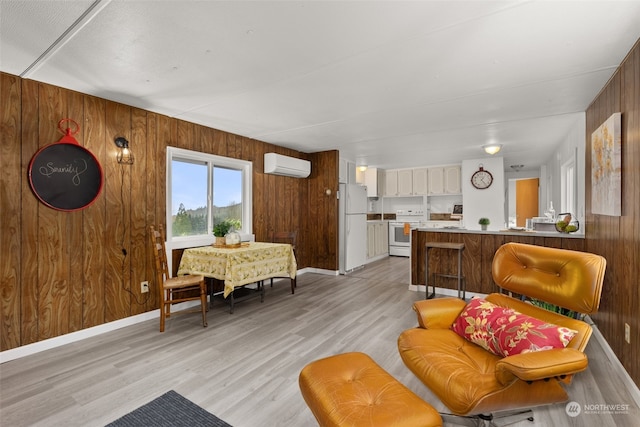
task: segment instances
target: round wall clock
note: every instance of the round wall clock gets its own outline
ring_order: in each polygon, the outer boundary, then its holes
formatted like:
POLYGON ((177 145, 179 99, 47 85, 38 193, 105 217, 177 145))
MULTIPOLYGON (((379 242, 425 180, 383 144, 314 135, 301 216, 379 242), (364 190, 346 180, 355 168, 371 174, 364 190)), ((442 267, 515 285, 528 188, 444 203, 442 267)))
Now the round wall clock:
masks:
POLYGON ((483 169, 483 165, 480 165, 479 170, 474 173, 471 178, 471 182, 474 187, 478 189, 485 189, 489 188, 492 184, 493 178, 492 174, 488 171, 483 169))

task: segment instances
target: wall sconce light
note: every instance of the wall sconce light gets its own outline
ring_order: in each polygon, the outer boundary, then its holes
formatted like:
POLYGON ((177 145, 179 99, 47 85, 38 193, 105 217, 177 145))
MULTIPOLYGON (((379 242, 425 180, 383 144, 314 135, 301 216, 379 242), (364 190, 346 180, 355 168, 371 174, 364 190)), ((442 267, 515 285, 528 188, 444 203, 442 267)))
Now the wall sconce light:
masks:
POLYGON ((501 150, 502 146, 502 144, 491 144, 489 145, 485 145, 482 147, 487 154, 493 155, 497 153, 501 150))
POLYGON ((123 137, 117 137, 114 142, 119 149, 117 156, 117 160, 119 164, 134 164, 134 158, 129 148, 129 142, 123 137))

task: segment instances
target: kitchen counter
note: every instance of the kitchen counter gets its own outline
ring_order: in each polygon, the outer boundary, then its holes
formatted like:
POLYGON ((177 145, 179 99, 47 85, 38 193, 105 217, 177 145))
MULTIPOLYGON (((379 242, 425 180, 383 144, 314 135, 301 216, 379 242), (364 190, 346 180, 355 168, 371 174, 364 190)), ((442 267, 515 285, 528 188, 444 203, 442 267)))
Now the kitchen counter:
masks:
POLYGON ((582 232, 569 233, 563 233, 551 231, 532 231, 514 229, 494 230, 481 230, 450 227, 452 228, 425 228, 419 227, 417 231, 430 232, 455 233, 474 234, 487 234, 494 235, 517 236, 546 237, 582 239, 586 238, 582 232))
MULTIPOLYGON (((443 229, 419 228, 411 231, 411 282, 410 289, 416 289, 418 285, 424 292, 425 274, 425 245, 427 241, 434 242, 465 243, 463 254, 463 273, 466 283, 466 290, 473 293, 488 294, 494 292, 498 292, 498 288, 493 281, 491 269, 494 254, 499 247, 508 242, 515 242, 541 246, 560 248, 579 251, 585 251, 586 242, 584 234, 580 233, 569 234, 549 231, 491 230, 486 231, 449 228, 443 229)), ((453 275, 457 273, 457 257, 441 249, 431 249, 429 256, 429 271, 444 274, 453 275)), ((437 287, 455 290, 457 286, 456 281, 448 278, 438 278, 437 287)))

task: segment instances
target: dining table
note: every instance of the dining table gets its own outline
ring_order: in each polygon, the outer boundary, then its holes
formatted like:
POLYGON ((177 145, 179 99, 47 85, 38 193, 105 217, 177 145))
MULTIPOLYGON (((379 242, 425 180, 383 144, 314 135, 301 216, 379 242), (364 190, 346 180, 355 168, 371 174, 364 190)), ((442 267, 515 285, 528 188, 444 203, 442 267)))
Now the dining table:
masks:
POLYGON ((195 274, 224 281, 223 298, 233 295, 235 289, 250 284, 257 283, 262 286, 262 281, 276 277, 288 277, 295 280, 297 269, 297 263, 292 245, 284 243, 256 242, 244 242, 238 247, 232 247, 211 245, 184 249, 177 273, 178 275, 195 274))

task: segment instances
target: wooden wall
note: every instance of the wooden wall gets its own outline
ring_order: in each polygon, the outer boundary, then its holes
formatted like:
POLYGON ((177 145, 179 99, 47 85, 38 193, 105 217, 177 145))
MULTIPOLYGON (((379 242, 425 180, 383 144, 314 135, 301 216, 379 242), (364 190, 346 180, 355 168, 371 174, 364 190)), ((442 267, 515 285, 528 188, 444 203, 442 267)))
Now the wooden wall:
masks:
POLYGON ((586 251, 603 255, 608 261, 600 312, 593 317, 598 327, 636 384, 640 385, 640 315, 638 309, 640 305, 640 42, 637 42, 616 73, 586 111, 586 251), (622 216, 618 217, 591 214, 591 135, 612 113, 622 112, 622 216), (624 323, 631 325, 631 344, 626 343, 624 339, 624 323))
POLYGON ((165 223, 165 158, 167 145, 253 161, 253 229, 257 240, 266 240, 271 230, 299 230, 297 250, 298 268, 313 267, 338 270, 337 223, 338 151, 306 154, 53 86, 0 73, 1 124, 0 249, 2 261, 0 280, 0 351, 9 349, 156 309, 157 302, 148 232, 149 224, 165 223), (86 209, 70 213, 53 210, 40 203, 30 189, 27 173, 29 162, 38 149, 61 139, 56 125, 62 118, 70 118, 79 123, 82 130, 74 137, 97 157, 103 168, 104 186, 97 200, 86 209), (263 174, 263 153, 272 151, 312 161, 312 174, 307 180, 263 174), (117 164, 114 139, 121 135, 129 140, 136 162, 130 166, 117 164), (151 280, 151 292, 140 295, 139 282, 151 280), (332 196, 327 196, 324 189, 332 189, 332 196))

